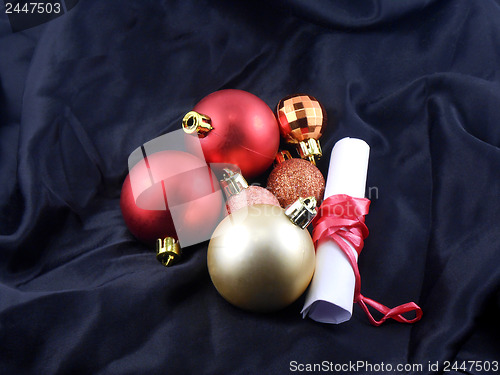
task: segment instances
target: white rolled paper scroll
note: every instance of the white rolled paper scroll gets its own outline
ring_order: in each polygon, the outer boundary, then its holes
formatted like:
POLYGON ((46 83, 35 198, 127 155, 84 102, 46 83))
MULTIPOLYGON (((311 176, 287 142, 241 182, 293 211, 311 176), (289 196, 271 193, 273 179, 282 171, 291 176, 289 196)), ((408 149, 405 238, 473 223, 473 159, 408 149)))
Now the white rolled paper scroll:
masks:
MULTIPOLYGON (((316 266, 314 275, 308 291, 302 312, 303 318, 307 316, 318 322, 339 324, 348 320, 352 317, 355 282, 355 276, 347 256, 332 239, 326 239, 319 242, 316 251, 316 266)), ((336 143, 332 151, 324 195, 325 199, 335 194, 344 194, 363 199, 365 191, 367 171, 370 148, 366 142, 360 139, 350 138, 344 138, 336 143)), ((350 246, 356 260, 359 254, 350 246)))

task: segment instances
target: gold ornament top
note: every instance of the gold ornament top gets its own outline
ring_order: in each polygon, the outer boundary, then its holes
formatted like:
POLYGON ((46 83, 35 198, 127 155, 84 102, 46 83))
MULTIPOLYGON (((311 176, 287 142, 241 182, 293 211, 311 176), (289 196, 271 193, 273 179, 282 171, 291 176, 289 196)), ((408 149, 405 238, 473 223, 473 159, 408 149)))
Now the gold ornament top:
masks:
POLYGON ((194 133, 196 131, 199 137, 205 137, 213 128, 211 124, 211 119, 207 116, 199 113, 195 111, 189 111, 184 117, 182 121, 182 127, 185 133, 190 134, 194 133))
POLYGON ((181 251, 179 243, 172 237, 167 237, 163 239, 157 239, 156 248, 156 256, 157 260, 165 266, 168 267, 176 263, 179 259, 181 255, 181 251))
POLYGON ((238 194, 244 189, 248 188, 248 184, 242 174, 234 171, 228 168, 223 168, 223 178, 221 181, 221 187, 224 192, 227 199, 234 195, 238 194))
POLYGON ((296 201, 286 208, 285 215, 296 225, 303 229, 305 229, 309 225, 316 215, 317 213, 316 209, 317 203, 316 199, 311 196, 306 198, 298 198, 296 201))
POLYGON ((285 150, 279 150, 275 158, 275 164, 283 163, 283 162, 287 160, 292 159, 292 157, 289 151, 285 150))

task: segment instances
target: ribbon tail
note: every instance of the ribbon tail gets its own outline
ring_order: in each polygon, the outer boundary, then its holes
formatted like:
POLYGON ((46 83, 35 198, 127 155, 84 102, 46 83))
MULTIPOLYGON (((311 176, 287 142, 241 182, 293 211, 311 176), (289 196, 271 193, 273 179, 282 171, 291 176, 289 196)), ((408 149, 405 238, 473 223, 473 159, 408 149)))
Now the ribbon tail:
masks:
POLYGON ((422 317, 423 313, 421 308, 413 302, 408 303, 392 308, 392 309, 378 302, 363 296, 360 291, 360 286, 361 282, 357 259, 353 250, 359 255, 364 245, 364 240, 368 235, 368 229, 364 222, 364 217, 368 212, 370 201, 365 198, 354 198, 347 195, 334 195, 324 200, 314 221, 313 240, 316 245, 320 239, 331 239, 336 243, 347 258, 352 268, 355 277, 354 298, 354 302, 359 304, 366 314, 371 324, 378 327, 388 319, 393 319, 402 323, 413 323, 419 321, 422 317), (370 312, 369 307, 374 309, 383 314, 383 316, 380 320, 376 320, 370 312), (404 317, 403 314, 415 311, 415 317, 411 319, 404 317), (351 210, 352 204, 354 204, 355 215, 348 214, 351 210), (336 214, 337 208, 340 208, 341 214, 336 214))
POLYGON ((389 308, 386 306, 369 298, 368 298, 361 295, 357 302, 364 311, 368 318, 371 324, 375 326, 379 326, 384 323, 388 319, 393 319, 397 321, 402 323, 406 323, 410 324, 418 321, 422 318, 423 314, 422 310, 415 302, 411 302, 397 306, 393 308, 389 308), (380 320, 376 320, 368 309, 368 305, 383 314, 383 316, 380 320), (403 314, 414 311, 416 315, 413 319, 404 318, 403 314))

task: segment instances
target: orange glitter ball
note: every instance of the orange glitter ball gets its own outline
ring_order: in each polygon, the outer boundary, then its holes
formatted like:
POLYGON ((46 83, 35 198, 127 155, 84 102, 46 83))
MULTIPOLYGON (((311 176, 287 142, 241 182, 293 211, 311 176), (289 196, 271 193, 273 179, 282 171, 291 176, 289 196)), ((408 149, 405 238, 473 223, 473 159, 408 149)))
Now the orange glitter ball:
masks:
POLYGON ((323 198, 325 186, 325 180, 320 170, 308 161, 301 159, 289 159, 276 165, 276 166, 270 174, 267 183, 267 187, 277 198, 281 206, 285 208, 300 197, 305 198, 313 195, 317 201, 319 206, 323 198))

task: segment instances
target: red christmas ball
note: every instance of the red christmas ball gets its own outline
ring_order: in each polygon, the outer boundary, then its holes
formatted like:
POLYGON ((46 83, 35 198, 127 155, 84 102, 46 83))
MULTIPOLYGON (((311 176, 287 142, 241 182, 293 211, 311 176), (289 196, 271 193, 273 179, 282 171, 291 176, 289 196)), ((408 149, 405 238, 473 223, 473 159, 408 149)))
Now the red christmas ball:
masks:
POLYGON ((187 246, 209 239, 212 232, 220 219, 223 205, 222 195, 216 177, 204 161, 190 154, 179 151, 166 150, 155 153, 142 160, 131 169, 123 184, 120 201, 120 205, 125 223, 132 234, 141 241, 147 244, 154 244, 158 238, 173 237, 179 240, 182 247, 184 241, 187 246))
MULTIPOLYGON (((146 210, 138 207, 133 196, 131 184, 129 175, 127 175, 122 187, 120 201, 120 205, 125 223, 127 227, 134 236, 141 241, 149 245, 153 245, 158 238, 173 237, 177 240, 178 239, 172 217, 169 210, 146 210)), ((164 197, 157 195, 156 199, 160 200, 164 197)))
POLYGON ((215 92, 202 99, 184 118, 183 127, 186 132, 198 132, 202 149, 207 163, 227 163, 237 165, 246 179, 252 178, 264 172, 273 162, 279 146, 280 136, 278 123, 272 111, 266 103, 256 96, 248 92, 234 89, 228 89, 215 92))

